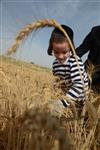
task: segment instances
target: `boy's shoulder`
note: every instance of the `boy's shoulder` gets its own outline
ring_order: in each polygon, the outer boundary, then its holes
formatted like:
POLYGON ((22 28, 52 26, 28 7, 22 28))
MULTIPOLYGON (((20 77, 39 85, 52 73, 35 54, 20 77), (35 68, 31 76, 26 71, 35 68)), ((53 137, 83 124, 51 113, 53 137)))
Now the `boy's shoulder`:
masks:
POLYGON ((72 54, 69 60, 69 63, 72 68, 72 66, 75 67, 77 66, 77 62, 78 60, 79 67, 80 66, 83 67, 84 65, 81 59, 81 58, 76 55, 76 57, 75 59, 75 56, 73 55, 72 54), (77 61, 76 62, 76 58, 77 58, 77 61))
POLYGON ((77 55, 71 55, 69 61, 76 61, 76 57, 78 61, 81 62, 82 62, 81 58, 77 55))

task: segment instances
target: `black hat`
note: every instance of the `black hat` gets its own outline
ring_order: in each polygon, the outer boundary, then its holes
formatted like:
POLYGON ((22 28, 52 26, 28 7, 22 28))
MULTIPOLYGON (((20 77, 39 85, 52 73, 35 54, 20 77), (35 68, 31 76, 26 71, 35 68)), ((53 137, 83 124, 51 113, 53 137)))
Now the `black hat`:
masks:
MULTIPOLYGON (((47 51, 48 55, 52 55, 52 48, 53 50, 51 40, 53 34, 55 33, 65 36, 63 32, 57 28, 54 28, 54 29, 51 34, 51 37, 49 42, 49 46, 47 51)), ((73 34, 74 36, 73 30, 69 27, 65 25, 61 25, 61 27, 65 30, 69 37, 72 43, 73 43, 73 34)))

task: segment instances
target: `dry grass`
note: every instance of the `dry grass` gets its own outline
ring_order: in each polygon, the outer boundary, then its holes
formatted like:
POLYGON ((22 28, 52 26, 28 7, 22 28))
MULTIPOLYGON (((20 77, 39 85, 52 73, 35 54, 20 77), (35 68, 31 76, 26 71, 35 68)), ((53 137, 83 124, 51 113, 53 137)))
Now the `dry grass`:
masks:
POLYGON ((68 150, 66 149, 73 150, 99 150, 100 144, 100 132, 99 128, 100 122, 100 95, 95 95, 90 90, 87 97, 87 101, 79 118, 77 115, 77 110, 75 106, 71 109, 67 109, 64 113, 59 119, 51 116, 47 104, 48 100, 58 98, 61 96, 61 91, 55 94, 52 84, 54 80, 53 75, 52 77, 51 71, 43 69, 34 65, 15 61, 11 60, 1 57, 0 60, 0 119, 0 150, 59 150, 68 150))

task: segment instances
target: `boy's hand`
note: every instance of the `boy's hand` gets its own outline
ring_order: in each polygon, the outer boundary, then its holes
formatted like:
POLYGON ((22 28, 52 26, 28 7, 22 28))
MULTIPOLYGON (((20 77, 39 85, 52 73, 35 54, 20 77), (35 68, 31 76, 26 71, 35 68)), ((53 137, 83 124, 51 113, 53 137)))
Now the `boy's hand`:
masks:
POLYGON ((68 101, 65 100, 55 100, 53 101, 49 101, 49 106, 51 115, 58 117, 62 116, 63 112, 64 114, 64 109, 68 107, 70 104, 66 102, 68 101))

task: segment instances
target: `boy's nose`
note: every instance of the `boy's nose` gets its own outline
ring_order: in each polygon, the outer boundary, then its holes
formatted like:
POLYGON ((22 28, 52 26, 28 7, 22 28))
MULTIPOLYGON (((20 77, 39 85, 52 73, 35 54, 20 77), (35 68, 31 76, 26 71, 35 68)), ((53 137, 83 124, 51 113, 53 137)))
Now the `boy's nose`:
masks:
POLYGON ((59 59, 63 59, 63 55, 59 55, 58 57, 59 59))

